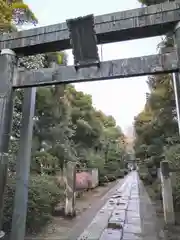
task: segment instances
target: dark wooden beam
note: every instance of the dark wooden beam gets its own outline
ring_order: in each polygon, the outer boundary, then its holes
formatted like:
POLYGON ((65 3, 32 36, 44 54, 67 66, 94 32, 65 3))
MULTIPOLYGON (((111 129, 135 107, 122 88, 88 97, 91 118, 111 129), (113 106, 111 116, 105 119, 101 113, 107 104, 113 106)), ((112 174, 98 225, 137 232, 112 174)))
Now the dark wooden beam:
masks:
POLYGON ((57 68, 49 68, 29 71, 25 70, 19 70, 16 80, 14 82, 13 87, 17 88, 22 87, 43 86, 48 85, 66 83, 73 83, 89 81, 105 80, 110 79, 125 78, 139 76, 155 74, 162 73, 167 73, 176 72, 178 69, 178 64, 176 52, 175 52, 158 55, 154 55, 148 56, 117 60, 101 62, 100 68, 92 67, 80 69, 76 72, 74 66, 61 66, 57 68))
MULTIPOLYGON (((95 17, 95 31, 97 36, 98 44, 114 42, 148 37, 162 35, 173 29, 174 25, 180 20, 180 4, 173 2, 168 2, 164 3, 143 8, 108 14, 95 17)), ((17 33, 1 35, 0 38, 0 49, 7 48, 14 50, 17 54, 28 55, 53 51, 58 51, 70 48, 69 34, 66 23, 59 23, 61 24, 52 25, 45 27, 36 28, 29 30, 17 32, 17 33)))

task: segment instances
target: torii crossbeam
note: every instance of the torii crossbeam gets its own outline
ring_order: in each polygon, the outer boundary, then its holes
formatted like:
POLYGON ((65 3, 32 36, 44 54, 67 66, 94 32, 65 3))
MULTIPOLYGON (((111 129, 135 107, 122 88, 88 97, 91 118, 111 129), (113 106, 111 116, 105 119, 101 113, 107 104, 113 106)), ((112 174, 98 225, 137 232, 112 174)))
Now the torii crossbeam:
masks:
MULTIPOLYGON (((95 31, 97 38, 98 44, 108 43, 128 40, 149 37, 162 35, 172 30, 175 25, 180 19, 180 4, 176 2, 166 2, 162 4, 154 5, 146 7, 108 14, 95 17, 95 31)), ((66 22, 58 24, 37 28, 10 34, 5 34, 0 36, 0 49, 8 48, 14 50, 16 54, 29 55, 40 53, 64 50, 71 48, 70 43, 68 28, 66 22)))
POLYGON ((23 69, 18 71, 18 74, 13 83, 13 87, 17 88, 21 88, 37 86, 43 86, 55 84, 63 84, 83 82, 92 81, 112 79, 125 78, 138 76, 142 76, 151 74, 170 73, 178 71, 178 60, 176 52, 172 50, 172 52, 164 54, 153 55, 126 59, 122 59, 102 62, 100 68, 94 67, 90 67, 78 70, 76 73, 74 66, 60 66, 56 68, 46 68, 35 70, 28 71, 23 69))

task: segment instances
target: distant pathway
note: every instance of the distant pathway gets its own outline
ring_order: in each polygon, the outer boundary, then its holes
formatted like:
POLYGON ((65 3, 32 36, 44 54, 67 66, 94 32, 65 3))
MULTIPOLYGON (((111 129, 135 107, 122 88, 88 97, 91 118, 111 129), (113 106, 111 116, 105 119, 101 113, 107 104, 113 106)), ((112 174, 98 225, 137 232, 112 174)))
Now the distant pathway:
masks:
POLYGON ((142 183, 139 179, 137 172, 131 172, 125 179, 124 183, 117 184, 115 189, 111 193, 108 200, 105 204, 98 212, 92 221, 89 225, 84 231, 76 240, 157 240, 161 239, 158 231, 156 215, 147 193, 144 188, 142 183))

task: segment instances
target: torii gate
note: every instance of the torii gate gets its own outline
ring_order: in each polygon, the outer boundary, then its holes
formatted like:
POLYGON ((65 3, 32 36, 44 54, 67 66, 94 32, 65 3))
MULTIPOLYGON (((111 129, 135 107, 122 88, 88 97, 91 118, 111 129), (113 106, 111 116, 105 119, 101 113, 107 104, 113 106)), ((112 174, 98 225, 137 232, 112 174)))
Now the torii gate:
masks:
MULTIPOLYGON (((92 15, 68 21, 64 23, 19 32, 10 34, 5 34, 0 37, 0 48, 2 51, 0 58, 0 158, 0 228, 2 228, 3 197, 6 180, 8 157, 8 148, 11 131, 13 104, 13 93, 16 88, 26 88, 23 103, 23 114, 19 154, 17 160, 18 187, 16 189, 15 204, 13 218, 12 234, 11 239, 16 240, 23 240, 25 233, 25 225, 27 206, 28 190, 27 186, 29 171, 34 111, 35 105, 35 87, 56 84, 111 79, 163 73, 176 73, 176 83, 179 87, 180 41, 180 4, 177 2, 167 2, 162 4, 99 16, 94 19, 92 15), (101 44, 155 36, 166 34, 171 31, 174 35, 176 45, 174 49, 170 49, 162 54, 126 59, 122 59, 103 62, 99 62, 96 44, 101 44), (75 66, 59 66, 61 67, 26 71, 28 70, 17 69, 17 61, 16 56, 24 55, 29 55, 51 51, 58 51, 71 48, 72 46, 75 59, 75 66)), ((179 92, 175 91, 177 97, 179 92)))

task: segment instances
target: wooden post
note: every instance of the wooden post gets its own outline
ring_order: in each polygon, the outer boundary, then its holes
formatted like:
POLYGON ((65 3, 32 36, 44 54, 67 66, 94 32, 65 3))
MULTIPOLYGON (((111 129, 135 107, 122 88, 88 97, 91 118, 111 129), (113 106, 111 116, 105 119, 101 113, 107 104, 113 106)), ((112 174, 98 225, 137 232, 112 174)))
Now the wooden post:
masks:
POLYGON ((161 177, 162 195, 163 200, 164 218, 166 224, 175 224, 174 206, 173 205, 173 197, 172 193, 171 178, 169 172, 169 165, 168 161, 162 161, 160 165, 161 169, 161 174, 160 172, 161 177))
POLYGON ((75 205, 76 193, 75 189, 76 185, 76 163, 74 162, 68 162, 66 168, 66 194, 65 211, 65 215, 71 217, 75 216, 75 205))

